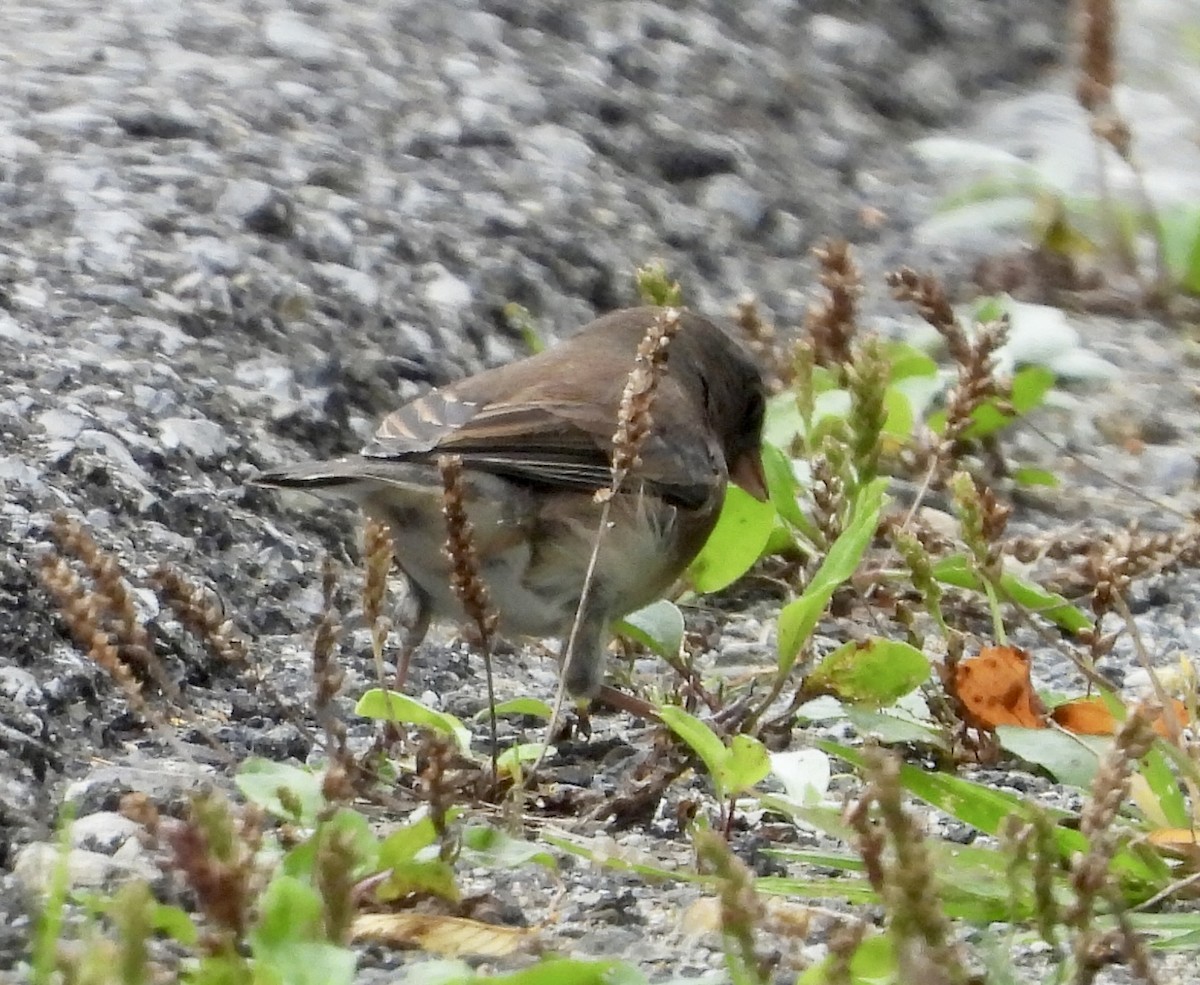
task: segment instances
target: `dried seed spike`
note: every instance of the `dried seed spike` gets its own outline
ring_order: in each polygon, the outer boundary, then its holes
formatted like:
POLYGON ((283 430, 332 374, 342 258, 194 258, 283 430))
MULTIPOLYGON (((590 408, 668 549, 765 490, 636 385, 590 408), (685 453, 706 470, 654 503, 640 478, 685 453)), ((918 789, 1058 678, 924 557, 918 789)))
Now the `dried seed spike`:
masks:
POLYGON ((39 562, 39 575, 43 584, 53 597, 74 640, 87 656, 111 675, 121 688, 132 705, 142 714, 148 714, 149 710, 141 691, 141 685, 127 664, 122 660, 120 650, 113 638, 100 623, 100 616, 105 603, 87 589, 65 558, 55 554, 47 554, 39 562))
POLYGON ((232 621, 227 619, 219 601, 203 587, 194 584, 179 571, 164 564, 157 567, 150 573, 150 580, 183 624, 205 642, 216 655, 230 664, 245 664, 249 651, 246 640, 237 635, 232 621))
POLYGON ((438 464, 443 486, 443 514, 446 520, 447 538, 445 551, 452 565, 451 586, 467 614, 478 629, 485 646, 489 648, 499 616, 492 607, 489 591, 480 574, 480 565, 474 542, 474 530, 466 512, 462 461, 459 456, 444 455, 439 457, 438 464))
POLYGON ((639 344, 633 367, 626 381, 619 409, 616 429, 613 438, 612 491, 620 489, 632 471, 640 465, 640 450, 653 425, 652 410, 659 382, 666 371, 669 345, 681 327, 681 315, 679 309, 671 307, 661 310, 639 344))
POLYGON ((478 631, 485 671, 490 717, 493 777, 498 777, 498 731, 495 711, 496 705, 492 666, 492 645, 499 617, 492 605, 488 589, 480 574, 479 558, 475 547, 473 529, 466 512, 462 459, 454 455, 441 455, 437 462, 443 486, 443 513, 446 523, 447 538, 445 551, 451 563, 451 587, 478 631))
POLYGON ((958 321, 942 285, 934 275, 921 275, 911 268, 904 267, 887 275, 886 280, 897 300, 912 303, 917 309, 919 315, 941 335, 955 361, 962 365, 970 361, 970 342, 958 321))
POLYGON ((851 343, 857 331, 857 301, 862 292, 861 277, 852 257, 848 243, 843 240, 831 240, 813 250, 821 268, 820 281, 829 294, 827 298, 810 306, 806 316, 806 324, 818 365, 839 369, 849 363, 851 343))

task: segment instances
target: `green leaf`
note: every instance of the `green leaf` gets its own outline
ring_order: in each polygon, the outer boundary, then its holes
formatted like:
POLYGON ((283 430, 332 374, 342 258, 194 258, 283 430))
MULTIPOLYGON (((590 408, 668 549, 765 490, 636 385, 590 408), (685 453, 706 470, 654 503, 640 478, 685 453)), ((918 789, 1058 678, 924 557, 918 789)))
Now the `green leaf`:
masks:
POLYGON ((513 869, 529 864, 536 864, 553 871, 557 869, 557 860, 543 847, 535 843, 516 838, 499 829, 489 825, 478 824, 467 827, 463 832, 460 859, 467 863, 493 869, 513 869))
POLYGON ((287 852, 282 862, 281 871, 290 876, 307 880, 312 878, 318 850, 323 839, 336 837, 341 845, 350 845, 353 857, 352 872, 356 877, 363 876, 378 869, 380 842, 372 832, 368 821, 360 812, 344 807, 337 810, 332 817, 321 822, 312 836, 305 839, 287 852))
MULTIPOLYGON (((906 791, 989 835, 997 835, 1002 824, 1009 815, 1027 816, 1031 806, 1016 795, 944 773, 931 773, 906 763, 900 767, 900 780, 906 791)), ((863 762, 860 751, 826 740, 815 740, 814 745, 860 768, 863 762)), ((1060 827, 1055 829, 1061 844, 1074 850, 1086 850, 1086 840, 1077 831, 1060 827)), ((1066 811, 1048 811, 1053 820, 1071 816, 1066 811)))
MULTIPOLYGON (((521 768, 522 764, 536 761, 542 753, 544 743, 538 742, 515 744, 502 751, 497 757, 497 767, 503 775, 519 778, 522 774, 521 768)), ((547 749, 548 754, 556 751, 552 746, 547 749)))
POLYGON ((318 815, 326 803, 321 787, 321 777, 309 769, 255 757, 246 760, 235 775, 235 783, 242 794, 251 802, 279 818, 308 826, 315 825, 318 815))
POLYGON ((944 731, 932 725, 884 711, 876 711, 861 707, 847 706, 846 717, 862 735, 871 735, 886 744, 926 745, 949 751, 951 743, 944 731))
MULTIPOLYGON (((861 940, 850 961, 848 985, 896 985, 900 971, 892 943, 891 938, 883 934, 875 933, 861 940)), ((826 985, 833 971, 834 957, 829 957, 807 968, 797 980, 796 985, 826 985)))
POLYGON ((308 882, 286 875, 275 875, 259 899, 259 918, 251 934, 251 942, 256 955, 274 951, 286 945, 302 941, 319 941, 323 935, 323 905, 317 890, 308 882))
MULTIPOLYGON (((357 958, 353 951, 331 943, 317 942, 296 942, 275 950, 264 956, 256 956, 269 972, 277 976, 276 980, 282 985, 350 985, 354 982, 357 958)), ((259 980, 260 968, 256 968, 256 984, 259 980)))
POLYGON ((805 900, 835 899, 858 905, 868 905, 878 903, 880 898, 865 879, 844 877, 826 878, 809 878, 769 876, 756 879, 754 885, 756 891, 771 895, 776 895, 805 900))
POLYGON ((509 974, 491 975, 476 974, 466 963, 459 961, 437 961, 425 962, 410 968, 397 981, 397 985, 647 985, 646 979, 633 967, 622 962, 610 960, 583 960, 546 957, 530 967, 509 974))
POLYGON ((1183 790, 1163 753, 1163 740, 1158 740, 1141 762, 1140 771, 1141 775, 1154 795, 1168 825, 1178 827, 1191 827, 1193 822, 1183 790))
POLYGON ((1017 414, 1026 414, 1042 405, 1046 394, 1056 383, 1056 374, 1051 370, 1041 365, 1030 365, 1019 370, 1013 377, 1011 388, 1011 403, 1017 414))
POLYGON ((936 361, 927 354, 905 342, 890 342, 885 345, 885 351, 889 361, 889 378, 892 383, 916 377, 937 379, 938 367, 936 361))
POLYGON ((1060 484, 1059 478, 1051 471, 1033 467, 1018 467, 1013 470, 1012 477, 1017 484, 1026 487, 1044 486, 1056 489, 1060 484))
MULTIPOLYGON (((379 855, 379 865, 384 868, 411 861, 426 849, 436 844, 438 840, 437 828, 430 817, 426 816, 402 826, 389 834, 380 844, 379 855)), ((453 813, 457 816, 457 810, 453 813)))
POLYGON ((355 713, 363 717, 427 727, 453 738, 461 753, 470 757, 471 733, 460 720, 452 715, 432 709, 413 698, 400 693, 376 688, 367 691, 359 700, 355 708, 355 713))
POLYGON ((1099 746, 1112 746, 1112 739, 1088 742, 1086 737, 1054 729, 1032 729, 1013 726, 1000 726, 995 731, 1003 748, 1027 762, 1041 767, 1059 782, 1083 789, 1089 788, 1099 767, 1099 746))
MULTIPOLYGON (((1061 628, 1073 633, 1092 628, 1092 621, 1084 612, 1072 605, 1062 596, 1044 589, 1009 572, 1004 572, 1000 580, 1001 588, 1009 599, 1032 613, 1047 619, 1061 628)), ((964 555, 955 555, 936 561, 932 568, 934 576, 939 582, 982 593, 982 584, 964 555)))
POLYGON ((719 770, 719 775, 716 779, 717 788, 726 795, 735 796, 749 790, 764 779, 770 771, 770 758, 765 746, 756 738, 743 734, 733 736, 729 749, 729 753, 719 770))
POLYGON ((430 894, 452 902, 457 902, 461 896, 456 883, 453 868, 446 862, 439 859, 432 859, 427 861, 416 861, 397 864, 391 867, 387 877, 375 890, 374 897, 381 902, 389 902, 415 894, 422 895, 430 894))
POLYGON ((878 478, 858 490, 844 530, 834 543, 802 596, 784 607, 778 619, 778 643, 780 672, 785 674, 790 671, 800 650, 810 636, 837 588, 852 576, 871 541, 877 528, 888 479, 878 478))
POLYGON ((883 404, 886 414, 882 433, 903 443, 912 436, 915 423, 915 416, 912 403, 906 393, 896 387, 890 387, 885 391, 883 404))
POLYGON ((852 641, 842 645, 815 665, 804 680, 808 693, 831 694, 845 701, 882 707, 891 704, 928 680, 931 665, 922 652, 907 643, 879 638, 871 638, 863 642, 852 641))
POLYGON ((158 932, 187 947, 193 947, 198 939, 198 932, 190 914, 180 907, 163 904, 156 904, 152 913, 152 927, 158 932))
POLYGON ((684 635, 684 620, 679 608, 668 600, 660 600, 627 615, 615 624, 617 632, 644 645, 653 652, 669 659, 678 658, 684 635))
POLYGON ((555 958, 547 959, 524 970, 496 977, 490 977, 485 980, 488 985, 646 985, 646 980, 636 969, 622 962, 607 960, 584 960, 555 958))
POLYGON ((775 446, 764 442, 762 449, 763 466, 771 501, 779 515, 785 522, 794 528, 807 532, 811 526, 800 506, 798 499, 800 483, 795 473, 791 459, 775 446))
POLYGON ((732 583, 748 571, 760 557, 774 527, 776 512, 770 501, 763 504, 738 487, 730 485, 728 489, 718 522, 704 547, 689 569, 690 578, 697 591, 704 593, 717 591, 732 583))
POLYGON ((1184 290, 1194 294, 1200 294, 1200 206, 1176 207, 1162 212, 1160 216, 1164 251, 1168 268, 1174 281, 1184 290))
POLYGON ((711 728, 706 724, 677 706, 663 705, 656 709, 661 720, 701 759, 714 782, 719 782, 722 770, 730 756, 730 752, 711 728))
MULTIPOLYGON (((552 708, 548 703, 540 699, 526 696, 512 699, 496 704, 496 716, 513 715, 526 716, 549 720, 552 715, 552 708)), ((490 714, 489 709, 485 707, 473 716, 475 720, 486 720, 490 714)))

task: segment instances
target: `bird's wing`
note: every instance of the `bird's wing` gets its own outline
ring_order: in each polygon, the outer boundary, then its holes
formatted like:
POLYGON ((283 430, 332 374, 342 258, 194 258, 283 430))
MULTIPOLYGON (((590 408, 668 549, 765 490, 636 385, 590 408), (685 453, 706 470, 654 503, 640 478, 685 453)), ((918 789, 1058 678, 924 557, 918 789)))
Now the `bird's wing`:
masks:
MULTIPOLYGON (((611 482, 611 439, 616 427, 616 411, 611 403, 590 403, 548 398, 536 392, 489 404, 476 403, 452 391, 434 391, 390 414, 361 454, 369 459, 433 460, 444 454, 461 456, 464 465, 538 485, 589 490, 606 488, 611 482)), ((682 505, 697 506, 707 502, 712 492, 712 453, 699 428, 688 422, 671 428, 672 440, 668 443, 655 427, 641 449, 642 464, 633 478, 682 505)))

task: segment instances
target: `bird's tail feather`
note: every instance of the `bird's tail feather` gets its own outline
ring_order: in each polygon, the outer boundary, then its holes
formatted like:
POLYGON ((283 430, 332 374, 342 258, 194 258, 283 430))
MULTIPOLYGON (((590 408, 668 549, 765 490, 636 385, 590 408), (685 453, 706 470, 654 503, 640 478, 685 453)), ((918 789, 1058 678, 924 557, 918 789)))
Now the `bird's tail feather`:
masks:
POLYGON ((437 470, 424 463, 406 463, 357 457, 349 457, 333 460, 301 464, 263 472, 250 481, 254 485, 271 488, 300 490, 316 494, 355 499, 382 486, 428 489, 440 485, 437 470))

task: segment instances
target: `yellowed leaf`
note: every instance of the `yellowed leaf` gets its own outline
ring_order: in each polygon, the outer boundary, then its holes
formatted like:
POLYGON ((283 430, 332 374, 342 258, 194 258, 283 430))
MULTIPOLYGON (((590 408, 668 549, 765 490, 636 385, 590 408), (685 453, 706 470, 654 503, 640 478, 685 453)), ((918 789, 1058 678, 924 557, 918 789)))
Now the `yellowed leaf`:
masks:
POLYGON ((528 928, 497 926, 469 919, 435 914, 395 913, 369 913, 358 916, 351 927, 353 940, 364 940, 405 948, 417 948, 447 957, 483 956, 499 957, 515 953, 533 937, 534 931, 528 928))

